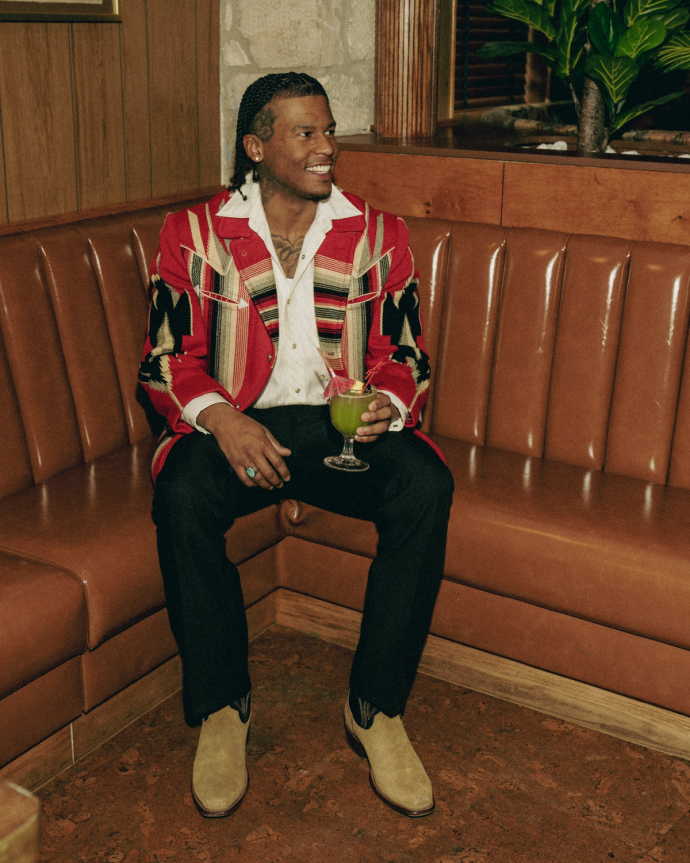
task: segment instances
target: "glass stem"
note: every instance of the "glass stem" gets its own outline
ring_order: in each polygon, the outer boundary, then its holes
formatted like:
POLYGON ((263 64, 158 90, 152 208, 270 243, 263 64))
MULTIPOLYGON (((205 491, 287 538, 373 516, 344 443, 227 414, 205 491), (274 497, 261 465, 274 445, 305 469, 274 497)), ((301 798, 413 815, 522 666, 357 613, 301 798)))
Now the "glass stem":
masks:
POLYGON ((344 444, 343 449, 341 454, 341 458, 354 461, 355 459, 353 448, 354 436, 347 435, 343 435, 344 439, 344 444))

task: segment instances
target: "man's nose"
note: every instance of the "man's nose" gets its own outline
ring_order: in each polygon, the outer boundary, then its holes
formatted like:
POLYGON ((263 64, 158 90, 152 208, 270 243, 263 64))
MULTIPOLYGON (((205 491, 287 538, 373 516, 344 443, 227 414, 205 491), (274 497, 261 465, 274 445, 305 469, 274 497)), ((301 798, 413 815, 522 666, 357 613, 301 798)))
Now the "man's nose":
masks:
POLYGON ((333 136, 321 133, 318 137, 317 142, 316 151, 321 154, 328 155, 332 155, 335 150, 335 140, 333 136))

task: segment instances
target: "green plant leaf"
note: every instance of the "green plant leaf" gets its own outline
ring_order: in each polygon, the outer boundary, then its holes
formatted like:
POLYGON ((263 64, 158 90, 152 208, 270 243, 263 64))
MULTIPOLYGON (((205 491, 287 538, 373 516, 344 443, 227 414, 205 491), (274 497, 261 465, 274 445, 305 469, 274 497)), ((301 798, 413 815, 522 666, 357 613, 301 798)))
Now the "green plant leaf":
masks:
POLYGON ((635 23, 640 18, 647 18, 657 14, 667 12, 684 2, 684 0, 628 0, 624 10, 624 23, 629 27, 635 23))
POLYGON ((637 76, 640 70, 635 62, 627 57, 611 57, 590 54, 586 67, 586 73, 603 84, 613 104, 618 104, 625 99, 630 86, 637 76))
POLYGON ((668 72, 680 69, 690 69, 690 33, 685 32, 672 37, 667 44, 660 49, 658 53, 658 65, 668 72))
POLYGON ((600 53, 610 56, 614 56, 619 41, 624 32, 624 28, 619 18, 606 3, 601 2, 590 8, 589 21, 589 36, 591 41, 600 53))
POLYGON ((665 25, 668 32, 683 26, 690 20, 690 9, 678 7, 662 15, 654 16, 654 20, 661 20, 665 25))
POLYGON ((610 132, 616 131, 633 119, 654 108, 665 104, 684 95, 684 91, 679 91, 652 101, 645 102, 632 108, 625 112, 618 115, 610 126, 610 132))
POLYGON ((491 58, 520 53, 533 53, 538 54, 552 63, 554 62, 554 49, 549 46, 531 42, 504 41, 506 42, 498 42, 486 43, 477 51, 477 55, 486 58, 491 58))
POLYGON ((551 40, 556 37, 556 29, 547 10, 531 0, 495 0, 494 4, 487 8, 488 12, 517 20, 533 27, 544 34, 551 40))
POLYGON ((553 18, 554 12, 555 12, 556 0, 545 0, 543 5, 547 12, 548 12, 549 16, 553 18))
POLYGON ((561 16, 561 21, 572 16, 579 17, 587 11, 590 5, 590 0, 563 0, 561 16))
POLYGON ((615 54, 617 57, 626 56, 634 59, 644 52, 654 49, 663 43, 667 34, 666 26, 662 21, 650 19, 640 19, 625 32, 618 43, 615 54))
POLYGON ((584 46, 584 29, 575 15, 561 20, 556 41, 555 60, 554 70, 558 76, 565 80, 570 77, 577 62, 577 57, 580 51, 584 46))

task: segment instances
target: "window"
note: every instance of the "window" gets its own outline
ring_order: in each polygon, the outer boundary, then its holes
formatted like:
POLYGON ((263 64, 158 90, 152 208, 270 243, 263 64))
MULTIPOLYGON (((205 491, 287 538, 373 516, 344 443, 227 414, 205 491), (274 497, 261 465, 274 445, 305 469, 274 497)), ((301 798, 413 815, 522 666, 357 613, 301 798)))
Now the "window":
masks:
POLYGON ((451 120, 457 111, 503 105, 524 103, 525 99, 526 57, 519 54, 512 57, 489 59, 478 57, 476 52, 484 43, 496 41, 528 41, 527 25, 485 12, 491 0, 441 0, 441 10, 439 57, 439 119, 451 120))

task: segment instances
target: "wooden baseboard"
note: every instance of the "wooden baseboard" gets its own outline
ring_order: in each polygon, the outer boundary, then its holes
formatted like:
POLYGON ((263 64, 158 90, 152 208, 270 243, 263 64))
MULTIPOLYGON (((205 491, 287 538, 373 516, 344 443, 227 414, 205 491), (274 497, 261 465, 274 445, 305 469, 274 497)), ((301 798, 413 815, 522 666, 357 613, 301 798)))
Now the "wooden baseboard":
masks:
MULTIPOLYGON (((690 761, 690 718, 686 716, 630 698, 434 636, 429 636, 419 669, 422 673, 526 707, 607 734, 690 761)), ((276 593, 276 623, 352 648, 356 646, 361 618, 360 613, 280 588, 276 593)))
MULTIPOLYGON (((419 672, 690 761, 690 718, 673 712, 434 636, 428 637, 419 672)), ((179 657, 175 657, 0 769, 0 777, 33 791, 66 769, 180 689, 181 685, 181 666, 179 657)), ((361 613, 285 589, 279 588, 247 610, 250 641, 275 623, 354 649, 359 636, 361 613)))

